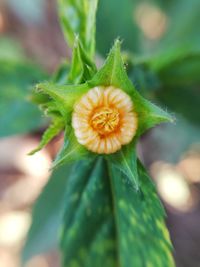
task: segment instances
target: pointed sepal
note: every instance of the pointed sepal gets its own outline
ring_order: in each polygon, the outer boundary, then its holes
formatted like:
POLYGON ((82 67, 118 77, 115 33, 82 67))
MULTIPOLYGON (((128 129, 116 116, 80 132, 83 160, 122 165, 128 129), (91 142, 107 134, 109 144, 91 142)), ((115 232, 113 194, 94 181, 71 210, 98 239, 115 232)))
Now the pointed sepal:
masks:
POLYGON ((142 98, 140 103, 135 103, 135 109, 138 114, 138 123, 139 121, 137 136, 139 136, 145 132, 149 129, 161 123, 166 122, 171 122, 171 123, 175 121, 175 119, 171 114, 166 111, 165 111, 156 105, 147 100, 143 98, 142 98))
MULTIPOLYGON (((121 54, 120 48, 121 46, 121 41, 117 39, 114 44, 103 66, 102 67, 96 74, 91 81, 88 82, 91 87, 94 87, 100 85, 107 86, 112 85, 117 88, 119 88, 130 94, 133 93, 132 87, 133 87, 131 82, 128 77, 126 73, 125 66, 122 59, 121 54)), ((136 90, 135 93, 137 94, 136 90)))
POLYGON ((52 165, 52 169, 54 169, 67 163, 77 161, 87 157, 89 157, 90 153, 86 148, 78 143, 73 131, 70 126, 69 129, 66 129, 64 143, 61 149, 58 153, 52 165))
POLYGON ((122 57, 120 49, 121 43, 119 40, 116 40, 113 47, 110 52, 106 60, 104 65, 102 67, 96 74, 88 83, 90 87, 99 86, 97 85, 109 86, 111 85, 122 90, 130 96, 133 102, 134 110, 136 112, 138 119, 138 126, 137 137, 138 137, 147 130, 152 127, 163 122, 173 122, 173 117, 165 111, 150 102, 142 97, 136 89, 128 77, 122 57))
POLYGON ((59 85, 51 83, 44 83, 38 84, 36 88, 38 92, 41 92, 45 94, 50 96, 55 102, 57 106, 58 110, 60 110, 61 114, 64 116, 68 115, 73 109, 73 106, 76 101, 85 93, 89 90, 89 88, 87 84, 75 85, 59 85))
POLYGON ((29 155, 32 155, 39 151, 43 148, 56 136, 64 129, 64 121, 60 118, 55 118, 53 121, 44 133, 40 142, 37 148, 30 152, 29 155))
POLYGON ((108 156, 107 155, 108 163, 113 165, 127 177, 127 180, 130 185, 137 191, 139 191, 140 186, 140 182, 138 177, 137 162, 136 148, 134 143, 133 141, 130 145, 124 146, 123 145, 122 149, 115 153, 108 156))

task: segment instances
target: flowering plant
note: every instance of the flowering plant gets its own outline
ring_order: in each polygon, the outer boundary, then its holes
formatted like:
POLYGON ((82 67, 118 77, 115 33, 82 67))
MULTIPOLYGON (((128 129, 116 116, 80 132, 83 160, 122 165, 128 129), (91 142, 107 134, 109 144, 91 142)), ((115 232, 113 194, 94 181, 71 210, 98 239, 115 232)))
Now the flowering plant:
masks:
POLYGON ((73 54, 71 66, 63 64, 52 81, 38 84, 32 99, 42 107, 46 115, 52 117, 52 123, 46 131, 38 147, 29 154, 32 154, 43 148, 50 140, 60 132, 64 130, 64 143, 53 163, 52 169, 58 169, 63 165, 67 165, 67 186, 65 200, 65 212, 60 235, 63 267, 100 267, 103 261, 104 267, 126 267, 135 266, 174 267, 169 236, 164 221, 164 211, 150 178, 137 155, 136 144, 141 135, 154 126, 162 122, 174 121, 172 117, 167 113, 141 96, 128 78, 120 50, 121 42, 117 39, 102 67, 98 70, 94 62, 95 47, 95 15, 97 4, 96 0, 91 1, 87 0, 78 1, 60 0, 59 7, 64 33, 69 44, 73 45, 73 54), (79 23, 73 23, 74 16, 79 23), (71 8, 72 2, 75 7, 72 12, 71 8))

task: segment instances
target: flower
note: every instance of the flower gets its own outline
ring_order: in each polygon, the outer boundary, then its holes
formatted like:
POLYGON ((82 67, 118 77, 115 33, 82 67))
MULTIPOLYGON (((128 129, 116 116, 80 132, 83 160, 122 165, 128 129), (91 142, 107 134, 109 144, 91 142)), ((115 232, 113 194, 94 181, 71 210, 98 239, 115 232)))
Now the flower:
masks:
POLYGON ((119 88, 98 86, 89 90, 86 94, 84 94, 78 102, 74 106, 74 110, 72 116, 72 125, 76 137, 79 143, 85 146, 90 151, 100 154, 108 154, 113 153, 121 149, 121 146, 130 143, 136 133, 137 127, 137 116, 134 111, 133 102, 129 96, 119 88))

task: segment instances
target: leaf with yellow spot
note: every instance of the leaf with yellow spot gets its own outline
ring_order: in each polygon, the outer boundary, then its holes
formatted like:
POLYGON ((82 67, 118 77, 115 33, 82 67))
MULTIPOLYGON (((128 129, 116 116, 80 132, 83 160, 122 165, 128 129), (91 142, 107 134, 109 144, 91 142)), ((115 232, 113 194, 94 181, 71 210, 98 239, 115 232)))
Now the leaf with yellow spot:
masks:
POLYGON ((65 214, 61 234, 62 267, 101 267, 103 261, 104 267, 128 267, 133 266, 142 267, 146 266, 167 267, 175 267, 171 253, 171 245, 168 232, 164 221, 165 213, 158 197, 154 186, 141 164, 137 162, 138 175, 141 183, 141 189, 139 193, 134 190, 129 184, 123 173, 118 171, 116 167, 111 164, 108 166, 103 158, 99 158, 91 162, 83 161, 78 163, 74 168, 74 172, 69 177, 65 201, 65 214))
POLYGON ((172 248, 168 231, 165 224, 165 213, 154 186, 150 178, 139 161, 138 164, 138 174, 141 185, 139 194, 129 186, 123 174, 118 172, 116 168, 111 165, 109 165, 111 184, 113 195, 113 202, 115 213, 116 230, 118 234, 118 244, 120 263, 119 267, 127 267, 134 266, 141 267, 145 266, 168 267, 173 267, 175 266, 172 254, 172 248))

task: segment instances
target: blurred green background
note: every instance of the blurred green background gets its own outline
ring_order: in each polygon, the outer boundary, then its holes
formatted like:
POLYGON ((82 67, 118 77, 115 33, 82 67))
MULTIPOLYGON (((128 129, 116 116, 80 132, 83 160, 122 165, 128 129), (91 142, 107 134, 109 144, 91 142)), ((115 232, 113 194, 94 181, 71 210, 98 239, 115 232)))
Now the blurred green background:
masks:
MULTIPOLYGON (((97 18, 97 65, 101 64, 102 60, 107 54, 115 38, 120 37, 123 41, 123 56, 129 76, 140 93, 176 116, 176 123, 158 126, 143 136, 138 148, 140 158, 148 168, 156 184, 160 195, 167 210, 167 222, 175 249, 175 257, 178 267, 199 267, 200 257, 199 249, 200 243, 199 221, 200 214, 200 79, 200 0, 194 0, 152 0, 147 1, 137 0, 100 0, 97 18)), ((36 106, 30 102, 30 94, 32 86, 40 81, 47 80, 56 69, 60 63, 70 59, 71 52, 64 40, 59 24, 55 0, 1 0, 0 5, 0 260, 0 267, 19 267, 21 251, 31 219, 31 208, 49 178, 48 168, 62 140, 62 135, 56 139, 41 152, 31 158, 25 155, 36 146, 40 137, 48 122, 36 106)), ((48 186, 53 195, 48 195, 44 189, 39 201, 40 205, 36 204, 33 215, 39 219, 31 231, 25 253, 29 260, 27 267, 57 267, 59 262, 56 237, 61 216, 62 190, 65 184, 65 177, 66 169, 62 167, 57 175, 58 180, 53 176, 48 186)))

